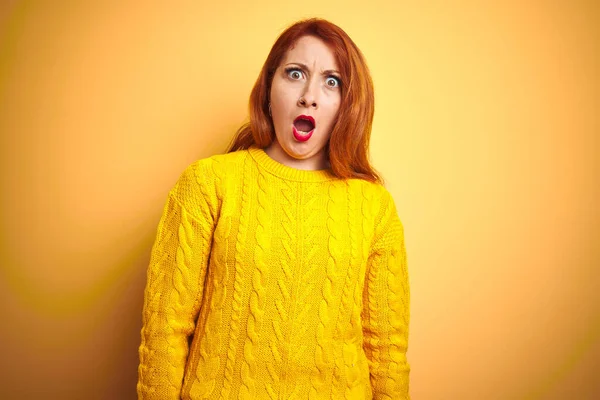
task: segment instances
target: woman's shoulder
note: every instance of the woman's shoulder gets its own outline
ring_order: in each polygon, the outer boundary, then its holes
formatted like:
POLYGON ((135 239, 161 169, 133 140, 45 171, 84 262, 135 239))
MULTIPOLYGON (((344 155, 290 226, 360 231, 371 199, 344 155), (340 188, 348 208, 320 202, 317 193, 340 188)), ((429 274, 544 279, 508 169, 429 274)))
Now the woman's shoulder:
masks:
POLYGON ((242 164, 247 156, 247 150, 240 150, 238 151, 222 154, 217 154, 197 159, 189 164, 187 168, 204 170, 208 172, 207 170, 212 170, 216 173, 220 172, 220 170, 230 168, 242 164))
POLYGON ((224 154, 216 154, 211 156, 199 158, 188 164, 181 173, 171 192, 177 193, 183 197, 189 197, 188 193, 198 193, 204 198, 217 200, 222 197, 223 192, 228 185, 235 181, 235 176, 243 174, 244 162, 247 156, 247 151, 242 150, 224 154))
POLYGON ((375 200, 376 199, 383 201, 388 201, 391 196, 389 191, 382 183, 369 181, 364 179, 353 178, 346 181, 349 186, 350 190, 361 195, 367 199, 375 200))
POLYGON ((190 178, 200 184, 213 183, 225 178, 226 175, 240 171, 247 155, 246 149, 238 151, 224 154, 217 154, 210 156, 199 158, 188 164, 181 174, 181 178, 190 178))
POLYGON ((227 178, 241 171, 245 155, 243 150, 225 154, 218 154, 206 157, 199 158, 187 164, 185 168, 181 171, 176 181, 170 190, 170 195, 187 208, 191 210, 204 208, 208 208, 213 216, 217 214, 217 209, 224 190, 230 180, 227 178))
POLYGON ((366 218, 373 221, 374 225, 380 226, 381 222, 389 220, 397 215, 396 203, 392 194, 384 184, 360 179, 352 179, 348 181, 352 191, 359 199, 360 206, 363 214, 366 218))

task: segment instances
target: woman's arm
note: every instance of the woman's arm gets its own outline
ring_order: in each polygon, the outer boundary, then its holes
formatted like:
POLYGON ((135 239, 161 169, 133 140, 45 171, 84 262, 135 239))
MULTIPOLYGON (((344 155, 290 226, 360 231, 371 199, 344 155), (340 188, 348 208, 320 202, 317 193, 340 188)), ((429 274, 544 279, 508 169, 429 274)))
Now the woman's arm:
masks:
POLYGON ((398 216, 393 199, 386 189, 382 205, 383 211, 381 219, 375 232, 375 241, 369 257, 363 297, 363 318, 364 349, 369 361, 371 382, 374 399, 410 399, 409 390, 409 377, 410 367, 406 357, 408 342, 410 311, 410 295, 403 226, 398 216))
POLYGON ((142 317, 141 344, 139 348, 140 363, 138 369, 137 393, 139 399, 179 399, 185 366, 189 350, 188 338, 194 333, 195 323, 200 309, 208 260, 214 228, 215 212, 211 205, 216 203, 210 187, 212 180, 207 177, 210 169, 201 161, 188 166, 169 193, 159 224, 148 267, 142 317))

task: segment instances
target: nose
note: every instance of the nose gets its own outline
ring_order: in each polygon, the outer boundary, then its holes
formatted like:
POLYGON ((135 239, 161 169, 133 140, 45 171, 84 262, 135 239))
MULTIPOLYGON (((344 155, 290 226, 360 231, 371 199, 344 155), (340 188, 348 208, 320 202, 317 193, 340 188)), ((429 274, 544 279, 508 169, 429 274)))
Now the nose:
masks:
POLYGON ((307 81, 304 91, 298 100, 298 105, 301 107, 312 107, 316 109, 318 107, 317 103, 317 97, 316 93, 317 91, 315 79, 307 81))

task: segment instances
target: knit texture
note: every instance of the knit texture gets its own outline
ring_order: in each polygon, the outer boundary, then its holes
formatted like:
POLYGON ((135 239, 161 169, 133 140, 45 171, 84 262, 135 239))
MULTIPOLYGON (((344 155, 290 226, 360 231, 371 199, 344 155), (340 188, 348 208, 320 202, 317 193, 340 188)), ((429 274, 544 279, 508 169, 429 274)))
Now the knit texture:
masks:
POLYGON ((218 155, 196 161, 187 167, 169 192, 158 227, 148 267, 143 309, 137 390, 139 399, 409 399, 409 366, 406 356, 409 332, 410 296, 403 228, 390 193, 381 185, 358 179, 337 179, 330 170, 308 171, 295 169, 276 162, 263 149, 252 147, 247 150, 218 155))

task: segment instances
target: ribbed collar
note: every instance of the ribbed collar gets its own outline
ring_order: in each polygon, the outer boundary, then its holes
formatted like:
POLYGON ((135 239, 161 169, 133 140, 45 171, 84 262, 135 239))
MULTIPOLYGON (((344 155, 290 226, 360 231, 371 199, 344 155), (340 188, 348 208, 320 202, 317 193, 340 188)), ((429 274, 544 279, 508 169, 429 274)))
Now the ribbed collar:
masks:
POLYGON ((264 150, 253 145, 248 149, 249 153, 258 165, 272 174, 286 180, 301 182, 319 182, 333 180, 337 178, 333 173, 331 168, 322 170, 302 170, 290 167, 280 163, 269 156, 264 150))

